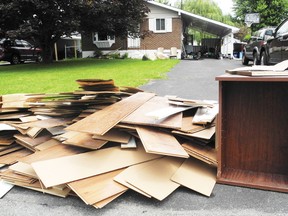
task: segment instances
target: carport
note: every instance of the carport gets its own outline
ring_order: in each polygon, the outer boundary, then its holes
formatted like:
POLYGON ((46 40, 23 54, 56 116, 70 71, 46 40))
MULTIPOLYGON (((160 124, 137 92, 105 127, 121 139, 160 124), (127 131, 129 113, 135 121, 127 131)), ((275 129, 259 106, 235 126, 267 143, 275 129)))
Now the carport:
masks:
POLYGON ((153 1, 149 1, 149 3, 157 5, 167 9, 172 10, 177 12, 179 16, 181 16, 183 24, 183 28, 184 34, 188 27, 189 27, 193 28, 199 31, 206 32, 210 34, 214 35, 221 40, 221 52, 224 56, 225 57, 232 57, 233 55, 234 33, 235 33, 239 32, 239 28, 222 23, 221 22, 210 19, 194 14, 188 12, 177 8, 162 4, 153 1))

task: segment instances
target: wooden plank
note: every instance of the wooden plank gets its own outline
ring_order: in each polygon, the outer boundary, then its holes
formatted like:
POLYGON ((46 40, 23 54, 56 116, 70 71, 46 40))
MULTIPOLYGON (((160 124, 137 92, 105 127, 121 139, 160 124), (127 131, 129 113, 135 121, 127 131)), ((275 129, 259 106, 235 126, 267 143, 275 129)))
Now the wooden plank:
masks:
POLYGON ((72 148, 72 147, 60 144, 48 148, 41 151, 38 151, 32 154, 25 157, 20 158, 18 161, 28 164, 32 164, 31 163, 49 159, 60 158, 60 157, 73 155, 85 152, 87 150, 80 148, 72 148))
POLYGON ((168 99, 163 97, 157 96, 155 96, 150 100, 145 103, 132 113, 120 122, 124 123, 141 125, 154 126, 162 127, 167 128, 181 128, 182 120, 182 113, 178 113, 170 116, 170 117, 163 119, 157 119, 145 114, 161 109, 165 108, 169 108, 170 106, 168 102, 168 99))
POLYGON ((93 205, 93 204, 101 201, 120 193, 124 192, 128 190, 128 188, 114 181, 113 182, 113 178, 121 172, 124 170, 122 169, 118 169, 120 170, 117 170, 106 173, 99 175, 68 183, 68 185, 86 204, 93 205))
POLYGON ((129 176, 132 176, 136 174, 134 173, 149 165, 151 161, 148 162, 145 162, 140 164, 134 165, 127 168, 116 176, 114 177, 114 181, 115 181, 127 187, 128 188, 133 190, 149 198, 152 196, 140 190, 134 186, 128 183, 127 180, 128 178, 129 180, 129 176))
POLYGON ((216 149, 209 146, 205 146, 196 144, 193 144, 193 142, 189 142, 188 144, 187 142, 182 144, 183 148, 187 151, 189 155, 203 161, 204 162, 214 166, 217 167, 218 162, 217 161, 217 153, 216 149))
POLYGON ((146 151, 146 152, 151 153, 165 155, 171 156, 178 157, 188 158, 189 156, 174 136, 169 133, 163 131, 156 128, 146 127, 137 126, 136 129, 146 151))
POLYGON ((104 134, 118 123, 144 103, 152 98, 156 94, 150 93, 139 92, 131 96, 109 106, 108 106, 102 110, 100 110, 81 120, 67 127, 66 130, 78 131, 93 134, 103 135, 104 134))
POLYGON ((172 176, 181 165, 185 159, 179 158, 169 157, 165 157, 160 159, 149 162, 149 165, 135 172, 134 175, 131 175, 127 178, 127 182, 155 198, 161 201, 168 196, 180 186, 179 184, 172 181, 170 179, 172 176))
POLYGON ((89 152, 76 155, 72 156, 68 156, 60 158, 43 161, 32 163, 32 165, 37 174, 43 183, 45 187, 49 187, 66 183, 101 174, 122 168, 136 164, 154 159, 159 157, 159 155, 151 154, 147 154, 143 148, 139 146, 137 149, 126 149, 124 150, 119 147, 112 147, 89 152))
MULTIPOLYGON (((76 146, 95 150, 100 148, 105 145, 108 141, 105 140, 93 139, 92 134, 85 133, 72 131, 69 131, 69 138, 62 142, 63 144, 76 146)), ((108 131, 107 133, 109 133, 108 131)))
POLYGON ((126 192, 122 192, 120 193, 119 193, 106 199, 101 201, 94 204, 93 203, 93 207, 98 208, 96 209, 101 208, 105 206, 120 196, 124 193, 126 192))
POLYGON ((27 156, 33 153, 33 152, 27 149, 21 148, 23 149, 18 150, 2 156, 0 156, 0 164, 5 164, 9 165, 14 163, 19 159, 23 157, 27 156))
POLYGON ((25 127, 29 127, 45 128, 49 128, 58 126, 65 125, 72 122, 72 118, 49 118, 47 119, 34 121, 25 123, 19 124, 19 126, 25 127))
POLYGON ((170 179, 182 185, 200 193, 207 196, 210 196, 214 187, 216 183, 216 168, 209 165, 205 163, 194 158, 188 158, 175 173, 170 179))
POLYGON ((128 133, 115 128, 110 129, 108 132, 103 135, 93 135, 93 139, 107 140, 108 141, 122 143, 128 143, 130 138, 131 138, 131 135, 128 133))

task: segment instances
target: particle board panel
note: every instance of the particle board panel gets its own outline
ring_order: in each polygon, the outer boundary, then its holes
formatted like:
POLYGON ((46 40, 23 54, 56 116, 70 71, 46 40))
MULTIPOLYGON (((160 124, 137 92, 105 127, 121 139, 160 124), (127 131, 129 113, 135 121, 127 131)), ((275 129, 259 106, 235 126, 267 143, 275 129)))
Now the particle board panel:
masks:
POLYGON ((151 154, 147 154, 142 147, 138 146, 138 149, 126 149, 124 150, 119 147, 112 147, 89 152, 76 155, 36 162, 31 164, 35 171, 43 183, 45 187, 49 187, 66 183, 101 174, 129 166, 154 159, 160 156, 159 155, 151 154))
POLYGON ((185 161, 181 166, 170 179, 184 186, 200 193, 206 196, 210 196, 216 183, 216 167, 213 167, 197 159, 193 158, 190 158, 185 160, 185 161))
POLYGON ((167 132, 160 130, 156 128, 148 127, 137 126, 136 129, 142 143, 146 151, 146 152, 151 153, 170 156, 188 158, 189 156, 187 153, 181 145, 173 135, 167 132))
POLYGON ((182 112, 178 113, 175 114, 163 119, 158 119, 148 115, 146 115, 150 113, 148 112, 156 111, 160 109, 167 108, 171 107, 168 102, 168 99, 164 97, 156 96, 150 100, 146 102, 136 110, 120 122, 123 123, 142 125, 153 126, 168 128, 181 128, 182 122, 182 112))
POLYGON ((112 128, 123 119, 134 111, 144 103, 149 100, 156 95, 152 93, 139 92, 118 102, 104 108, 104 109, 100 110, 81 120, 67 127, 66 130, 69 130, 89 133, 94 134, 102 135, 112 128))
POLYGON ((158 200, 162 201, 181 185, 170 180, 172 176, 181 165, 185 159, 180 158, 170 157, 163 157, 163 158, 149 162, 149 165, 145 166, 144 168, 140 169, 133 174, 135 175, 131 175, 127 178, 127 182, 139 189, 150 195, 158 200))
POLYGON ((115 195, 124 192, 128 190, 128 188, 122 185, 117 182, 113 181, 113 178, 121 172, 123 171, 123 169, 119 169, 119 170, 112 171, 110 172, 80 180, 74 182, 68 183, 68 186, 87 204, 92 205, 115 195))

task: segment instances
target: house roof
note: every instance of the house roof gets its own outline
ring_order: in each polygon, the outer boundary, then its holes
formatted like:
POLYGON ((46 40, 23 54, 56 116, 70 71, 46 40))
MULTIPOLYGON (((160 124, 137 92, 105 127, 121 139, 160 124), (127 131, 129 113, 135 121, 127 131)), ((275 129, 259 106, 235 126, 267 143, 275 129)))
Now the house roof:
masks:
POLYGON ((239 30, 239 28, 222 23, 221 22, 210 19, 194 14, 188 12, 174 7, 163 4, 153 1, 146 1, 150 4, 164 8, 168 9, 169 10, 177 12, 182 18, 185 23, 196 29, 221 37, 225 36, 230 33, 237 33, 239 30))

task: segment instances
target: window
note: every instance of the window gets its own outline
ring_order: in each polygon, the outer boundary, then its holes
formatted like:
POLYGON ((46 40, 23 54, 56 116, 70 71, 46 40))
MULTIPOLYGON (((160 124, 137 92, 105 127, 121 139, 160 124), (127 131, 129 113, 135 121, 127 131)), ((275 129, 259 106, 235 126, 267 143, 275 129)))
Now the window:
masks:
POLYGON ((165 19, 156 19, 156 31, 165 31, 166 30, 165 27, 165 19))
POLYGON ((113 35, 108 35, 104 33, 98 33, 98 32, 94 34, 93 39, 93 43, 99 48, 108 48, 112 46, 115 42, 115 36, 113 35))
POLYGON ((172 18, 153 18, 149 19, 149 30, 154 32, 155 33, 161 33, 172 32, 172 18))

